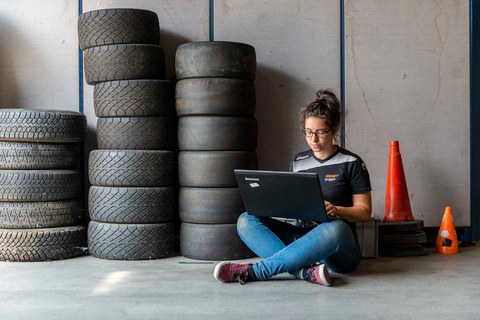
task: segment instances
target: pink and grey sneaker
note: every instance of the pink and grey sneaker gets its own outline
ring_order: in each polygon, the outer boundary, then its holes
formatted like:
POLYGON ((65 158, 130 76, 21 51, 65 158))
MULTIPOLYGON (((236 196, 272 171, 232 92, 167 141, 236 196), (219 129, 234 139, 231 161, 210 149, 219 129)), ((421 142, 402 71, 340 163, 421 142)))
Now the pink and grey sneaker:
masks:
POLYGON ((331 280, 327 268, 325 264, 321 264, 309 268, 305 268, 301 273, 301 278, 311 283, 318 284, 326 286, 330 286, 331 284, 331 280))
POLYGON ((224 282, 238 282, 243 285, 247 282, 248 274, 248 268, 252 264, 239 264, 227 262, 222 262, 217 264, 214 270, 214 278, 219 281, 224 282))

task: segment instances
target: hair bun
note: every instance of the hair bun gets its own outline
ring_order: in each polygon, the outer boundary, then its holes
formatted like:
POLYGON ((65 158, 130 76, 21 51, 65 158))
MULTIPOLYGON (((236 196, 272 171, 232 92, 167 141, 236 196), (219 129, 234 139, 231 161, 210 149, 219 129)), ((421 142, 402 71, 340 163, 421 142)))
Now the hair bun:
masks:
POLYGON ((315 96, 315 101, 318 101, 316 102, 320 101, 323 94, 323 91, 325 90, 321 90, 317 91, 315 95, 316 97, 315 96))
POLYGON ((316 101, 320 101, 325 99, 327 97, 336 97, 334 93, 331 89, 321 89, 316 92, 316 101))
POLYGON ((302 129, 305 124, 305 120, 309 117, 320 117, 326 120, 328 125, 335 134, 337 132, 340 125, 341 119, 341 104, 339 100, 331 89, 321 89, 316 92, 316 96, 315 100, 310 103, 301 110, 301 117, 302 129))

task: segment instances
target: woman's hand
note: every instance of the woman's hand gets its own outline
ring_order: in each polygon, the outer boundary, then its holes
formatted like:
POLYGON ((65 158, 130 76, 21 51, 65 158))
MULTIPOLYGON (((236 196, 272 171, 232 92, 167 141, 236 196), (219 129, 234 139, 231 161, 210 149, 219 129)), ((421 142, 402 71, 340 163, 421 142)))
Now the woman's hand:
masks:
POLYGON ((343 219, 352 222, 364 222, 369 220, 371 216, 371 191, 363 194, 354 194, 352 197, 353 206, 349 207, 336 206, 331 203, 327 201, 324 201, 328 217, 332 219, 337 218, 343 219))
POLYGON ((326 212, 329 218, 338 218, 338 208, 331 203, 327 201, 324 201, 325 206, 326 210, 326 212))

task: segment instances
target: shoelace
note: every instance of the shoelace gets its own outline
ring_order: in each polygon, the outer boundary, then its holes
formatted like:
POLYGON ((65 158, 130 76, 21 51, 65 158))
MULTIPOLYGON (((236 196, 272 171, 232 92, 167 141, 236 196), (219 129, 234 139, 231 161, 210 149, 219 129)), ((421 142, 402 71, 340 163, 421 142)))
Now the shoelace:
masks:
POLYGON ((312 267, 308 269, 305 275, 305 277, 304 279, 309 282, 316 283, 317 281, 316 276, 315 278, 315 273, 314 271, 315 269, 316 268, 312 267))
POLYGON ((244 270, 238 270, 234 273, 234 277, 235 281, 239 282, 242 285, 246 284, 248 276, 248 272, 245 268, 244 270))

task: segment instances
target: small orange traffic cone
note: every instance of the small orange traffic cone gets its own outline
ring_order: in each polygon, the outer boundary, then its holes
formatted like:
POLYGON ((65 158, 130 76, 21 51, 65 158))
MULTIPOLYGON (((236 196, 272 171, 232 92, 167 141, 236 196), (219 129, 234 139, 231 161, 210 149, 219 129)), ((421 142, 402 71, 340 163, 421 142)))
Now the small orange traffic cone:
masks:
POLYGON ((385 201, 384 218, 384 222, 395 222, 410 221, 414 220, 410 204, 407 186, 398 141, 392 140, 394 141, 390 141, 390 146, 387 171, 386 194, 385 201))
POLYGON ((445 209, 442 221, 436 241, 436 252, 443 254, 454 254, 458 253, 458 241, 455 228, 451 207, 447 206, 445 209))

